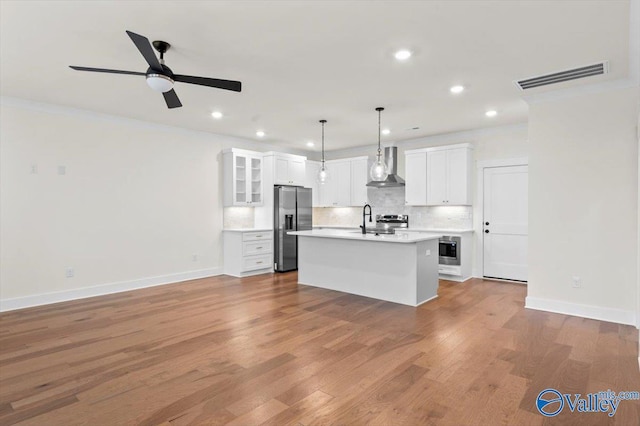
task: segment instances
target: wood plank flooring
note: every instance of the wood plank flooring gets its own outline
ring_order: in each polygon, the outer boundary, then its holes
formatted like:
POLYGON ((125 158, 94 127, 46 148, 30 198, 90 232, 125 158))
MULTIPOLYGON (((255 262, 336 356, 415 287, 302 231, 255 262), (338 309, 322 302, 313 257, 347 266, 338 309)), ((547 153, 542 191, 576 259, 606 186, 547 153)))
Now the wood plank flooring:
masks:
POLYGON ((601 413, 572 413, 566 408, 557 417, 545 418, 535 408, 536 396, 544 388, 555 388, 564 393, 585 393, 601 391, 640 391, 637 357, 638 333, 634 327, 523 309, 526 286, 473 279, 461 284, 441 280, 438 299, 415 308, 296 284, 296 272, 239 279, 223 276, 0 314, 0 425, 184 425, 188 424, 233 425, 532 425, 640 425, 640 401, 622 401, 614 418, 601 413))

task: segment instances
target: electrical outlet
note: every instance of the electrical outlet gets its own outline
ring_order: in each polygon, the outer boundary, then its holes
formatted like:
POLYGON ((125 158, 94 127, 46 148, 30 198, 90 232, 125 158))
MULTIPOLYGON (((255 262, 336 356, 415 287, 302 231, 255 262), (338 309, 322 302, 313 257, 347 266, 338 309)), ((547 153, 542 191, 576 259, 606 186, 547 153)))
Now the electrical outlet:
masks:
POLYGON ((66 277, 69 278, 74 277, 75 272, 73 267, 67 267, 65 270, 66 277))
POLYGON ((197 262, 198 260, 198 256, 197 254, 193 254, 192 256, 192 260, 193 262, 197 262))
POLYGON ((30 173, 33 174, 38 174, 38 168, 37 164, 32 164, 30 167, 30 173))
POLYGON ((426 250, 425 256, 430 256, 431 254, 431 250, 426 250))
POLYGON ((65 175, 66 173, 66 166, 62 165, 59 165, 58 168, 58 175, 65 175))
POLYGON ((572 287, 575 288, 580 288, 581 286, 581 278, 578 276, 573 276, 572 279, 572 287))

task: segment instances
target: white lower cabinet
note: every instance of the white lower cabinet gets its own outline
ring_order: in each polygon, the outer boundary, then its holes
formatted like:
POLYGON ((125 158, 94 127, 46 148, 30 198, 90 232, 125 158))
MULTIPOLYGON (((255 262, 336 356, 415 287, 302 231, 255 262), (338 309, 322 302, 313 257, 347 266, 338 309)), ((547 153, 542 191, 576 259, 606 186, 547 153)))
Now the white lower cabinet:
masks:
POLYGON ((234 276, 241 277, 258 274, 273 272, 273 230, 243 230, 239 229, 237 230, 224 230, 224 274, 234 276))
POLYGON ((460 259, 460 265, 454 265, 438 264, 438 268, 439 278, 445 280, 461 282, 465 281, 472 277, 472 262, 473 240, 473 230, 447 230, 423 228, 409 228, 396 231, 397 235, 416 233, 422 233, 437 234, 460 237, 460 245, 458 246, 460 259))

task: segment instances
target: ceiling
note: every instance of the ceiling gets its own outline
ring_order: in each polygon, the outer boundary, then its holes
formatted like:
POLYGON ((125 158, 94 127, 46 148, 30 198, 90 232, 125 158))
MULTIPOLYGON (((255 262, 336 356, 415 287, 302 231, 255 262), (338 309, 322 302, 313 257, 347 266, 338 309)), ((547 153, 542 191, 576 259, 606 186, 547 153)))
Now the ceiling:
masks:
MULTIPOLYGON (((513 80, 609 60, 610 74, 562 84, 556 88, 627 77, 628 72, 629 6, 628 0, 580 1, 165 1, 5 1, 0 2, 0 94, 192 129, 256 140, 302 150, 313 140, 319 150, 320 119, 326 119, 326 150, 332 150, 372 144, 377 142, 377 107, 383 105, 382 126, 392 130, 382 143, 458 131, 527 121, 527 106, 513 80), (144 77, 80 72, 67 68, 72 65, 145 72, 148 67, 124 30, 170 42, 173 48, 165 55, 166 63, 175 73, 243 81, 243 91, 239 93, 179 83, 175 87, 184 107, 168 110, 161 96, 145 85, 144 77), (403 63, 396 60, 392 53, 401 48, 412 50, 413 56, 403 63), (448 89, 458 83, 467 88, 461 95, 452 95, 448 89), (217 121, 210 115, 214 109, 225 115, 217 121), (489 119, 484 112, 495 108, 497 116, 489 119), (257 129, 267 132, 262 140, 255 135, 257 129)), ((531 89, 534 94, 550 89, 531 89)))

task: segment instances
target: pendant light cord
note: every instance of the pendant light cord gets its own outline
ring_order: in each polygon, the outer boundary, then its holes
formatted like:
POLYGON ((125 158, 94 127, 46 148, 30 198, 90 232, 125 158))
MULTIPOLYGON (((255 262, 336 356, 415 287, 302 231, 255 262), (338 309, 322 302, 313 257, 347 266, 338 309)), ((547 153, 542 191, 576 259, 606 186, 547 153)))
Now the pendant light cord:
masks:
POLYGON ((325 160, 324 145, 324 127, 327 120, 320 120, 320 122, 322 125, 322 168, 324 169, 325 160))
POLYGON ((376 109, 378 112, 379 117, 378 118, 378 152, 377 156, 379 161, 381 157, 381 111, 385 110, 384 109, 383 107, 377 107, 376 109))

